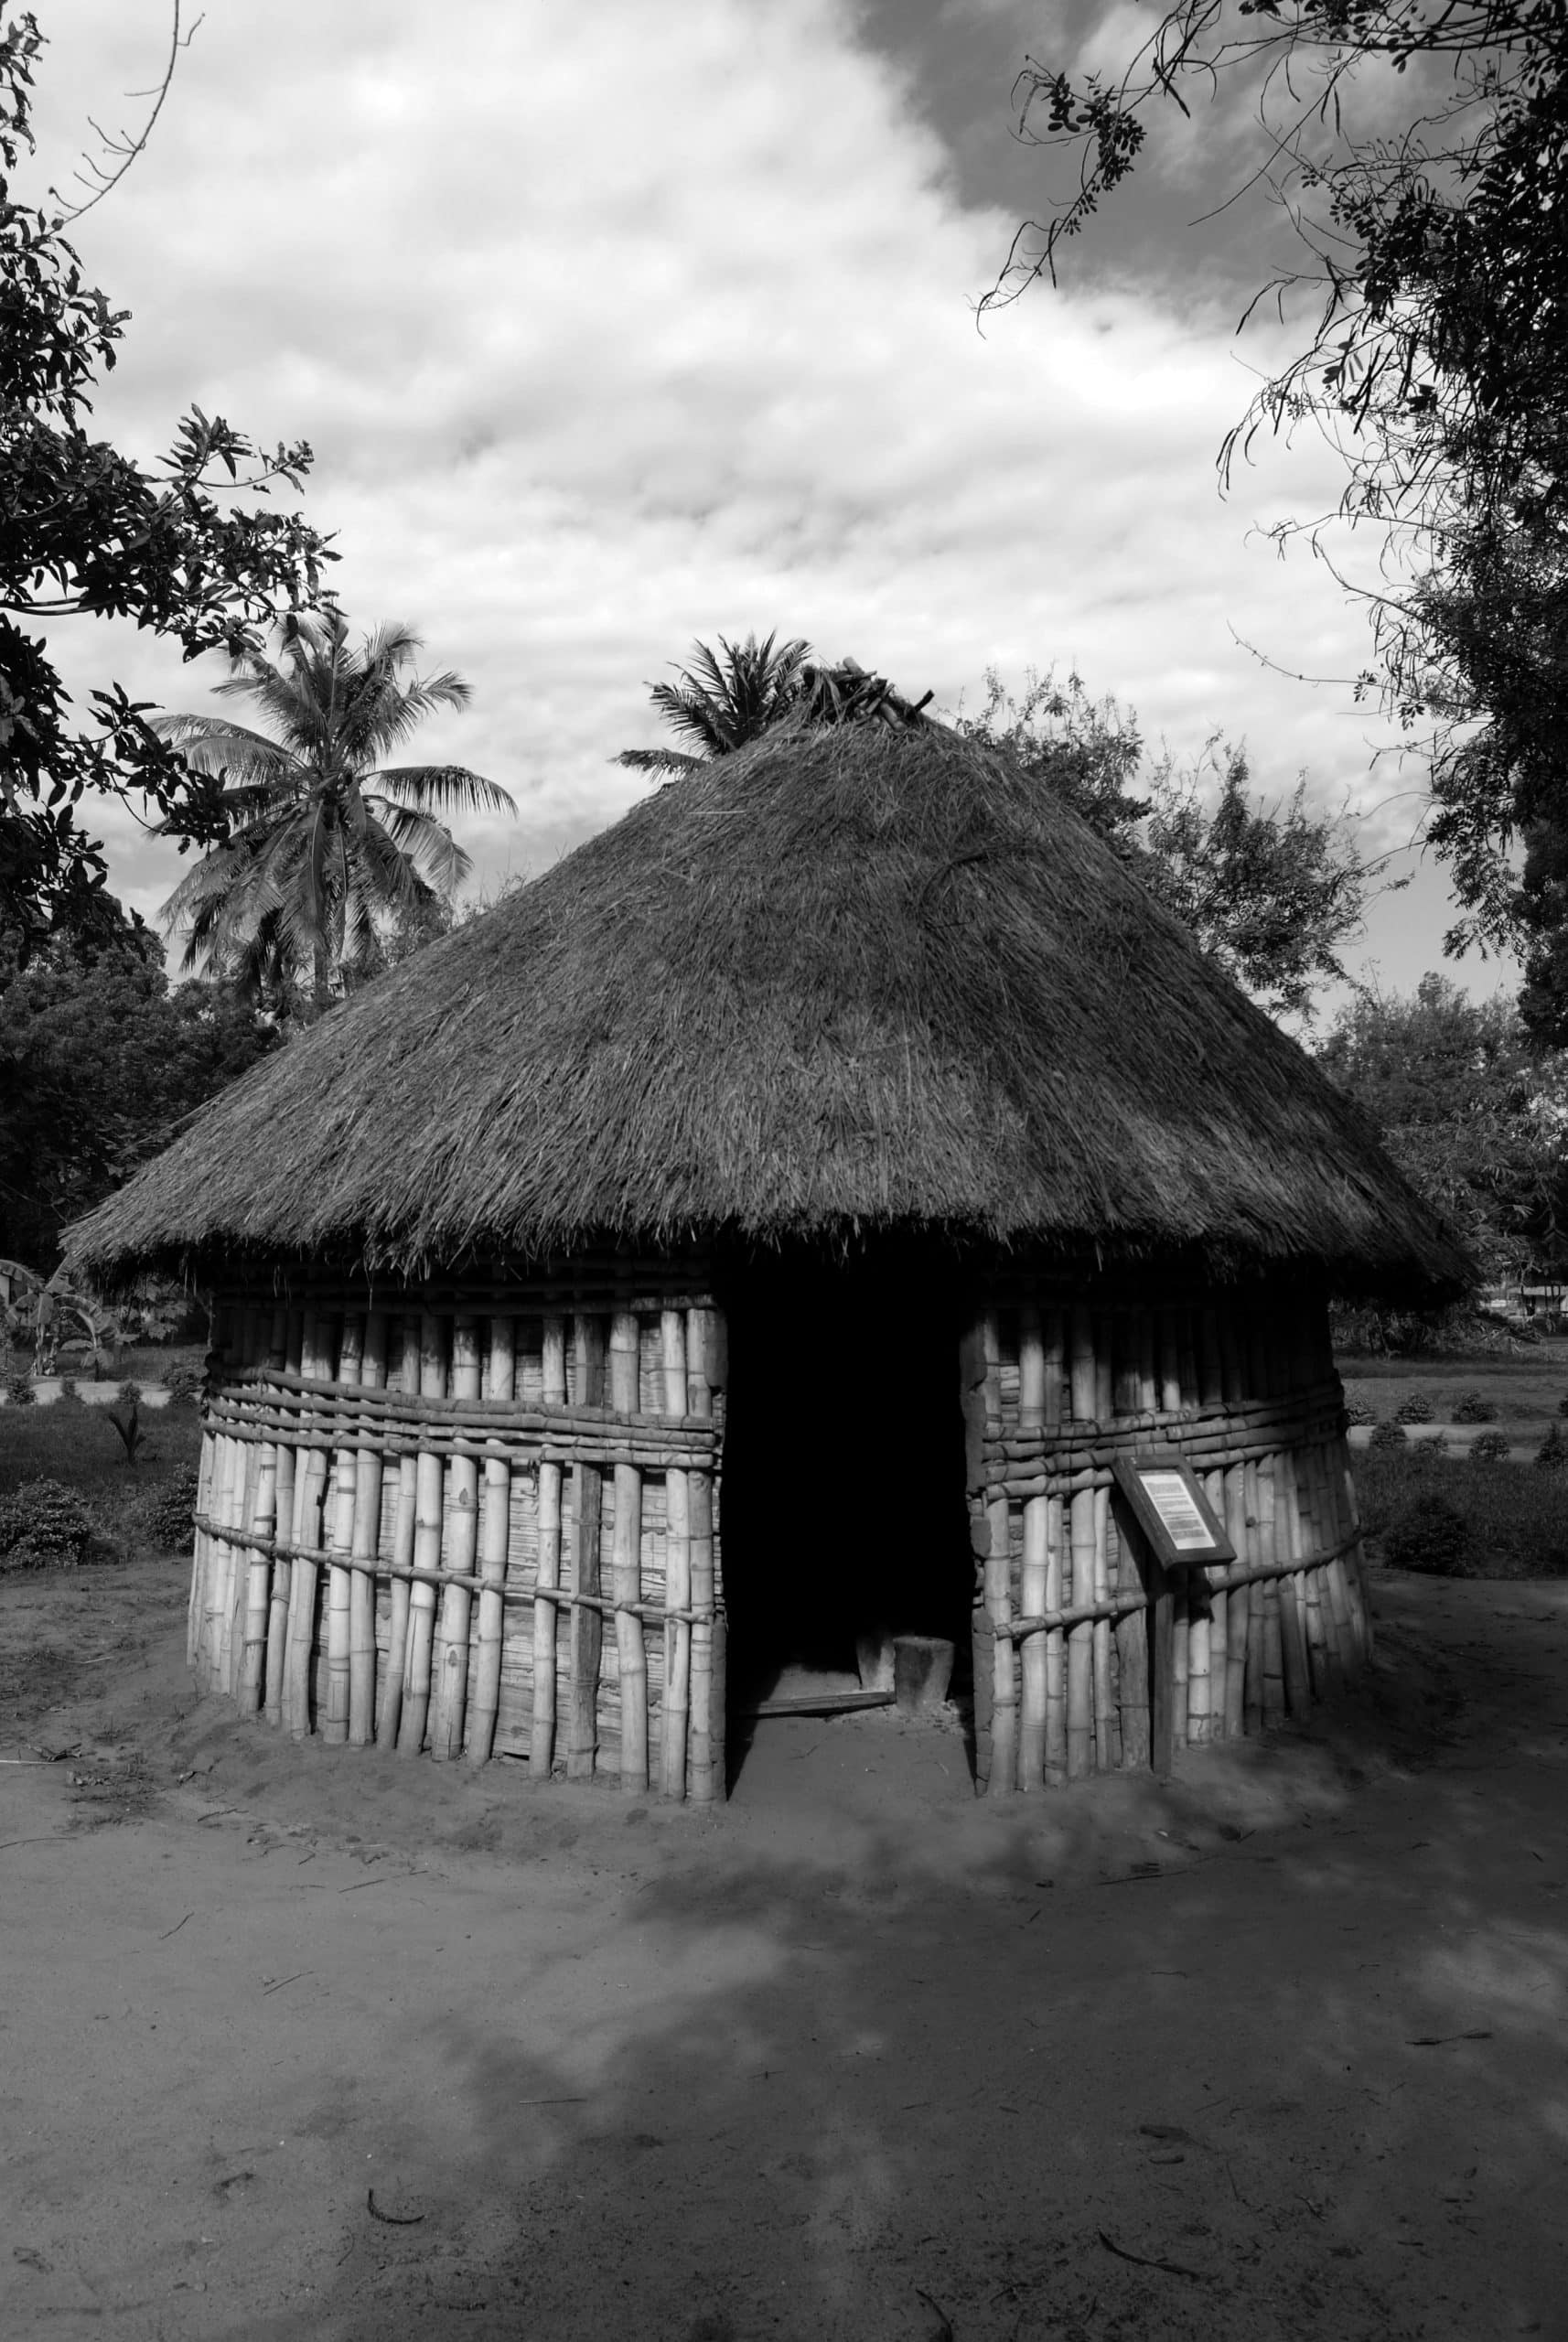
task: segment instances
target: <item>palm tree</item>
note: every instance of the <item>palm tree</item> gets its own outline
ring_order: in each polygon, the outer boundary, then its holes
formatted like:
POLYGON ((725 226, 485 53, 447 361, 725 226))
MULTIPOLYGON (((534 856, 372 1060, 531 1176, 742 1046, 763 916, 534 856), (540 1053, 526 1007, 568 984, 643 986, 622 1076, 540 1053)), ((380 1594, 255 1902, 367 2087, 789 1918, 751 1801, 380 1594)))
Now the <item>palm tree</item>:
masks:
POLYGON ((282 626, 277 664, 251 650, 239 653, 217 695, 250 699, 272 728, 255 730, 224 717, 185 713, 160 718, 156 727, 195 770, 218 777, 229 835, 199 862, 162 907, 166 928, 189 927, 182 964, 236 978, 253 996, 285 996, 308 974, 312 1014, 320 1014, 373 946, 377 921, 449 900, 471 863, 435 814, 448 810, 516 811, 508 791, 459 766, 385 766, 380 761, 435 709, 466 707, 471 687, 455 672, 424 679, 408 672, 421 639, 402 624, 383 626, 352 648, 346 618, 335 607, 319 616, 292 615, 282 626))
POLYGON ((678 735, 699 743, 698 755, 666 747, 625 750, 614 760, 636 769, 674 775, 735 750, 758 736, 790 709, 799 695, 801 668, 811 654, 809 643, 798 638, 779 645, 776 631, 759 644, 754 633, 738 645, 718 637, 719 654, 699 639, 693 646, 693 667, 676 670, 679 682, 650 685, 650 701, 678 735))

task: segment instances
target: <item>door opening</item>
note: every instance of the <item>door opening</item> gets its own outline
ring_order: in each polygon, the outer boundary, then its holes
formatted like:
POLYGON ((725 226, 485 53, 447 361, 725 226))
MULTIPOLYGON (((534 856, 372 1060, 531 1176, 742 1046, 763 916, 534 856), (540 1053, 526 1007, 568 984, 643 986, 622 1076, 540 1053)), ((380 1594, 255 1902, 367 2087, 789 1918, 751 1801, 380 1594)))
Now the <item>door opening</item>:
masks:
POLYGON ((972 1567, 966 1504, 957 1295, 929 1271, 863 1263, 839 1268, 789 1262, 752 1270, 726 1299, 731 1358, 721 1499, 731 1713, 738 1719, 779 1694, 880 1682, 875 1653, 890 1667, 893 1637, 922 1636, 952 1641, 955 1689, 969 1689, 972 1567))

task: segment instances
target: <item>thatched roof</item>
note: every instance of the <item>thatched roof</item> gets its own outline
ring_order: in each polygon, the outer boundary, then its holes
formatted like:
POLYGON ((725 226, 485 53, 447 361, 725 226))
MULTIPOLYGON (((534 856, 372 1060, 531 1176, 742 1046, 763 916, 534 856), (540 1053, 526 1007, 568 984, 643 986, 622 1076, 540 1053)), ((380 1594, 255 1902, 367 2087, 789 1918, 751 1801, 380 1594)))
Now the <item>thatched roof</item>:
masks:
POLYGON ((1353 1108, 1203 954, 1085 826, 1016 768, 937 724, 789 725, 666 787, 539 879, 354 998, 207 1106, 172 1146, 73 1232, 73 1261, 111 1279, 140 1265, 325 1252, 397 1265, 564 1252, 592 1241, 676 1248, 729 1238, 763 1245, 925 1230, 950 1242, 1134 1255, 1177 1247, 1217 1264, 1312 1263, 1360 1288, 1429 1294, 1466 1279, 1468 1266, 1386 1159, 1353 1108))

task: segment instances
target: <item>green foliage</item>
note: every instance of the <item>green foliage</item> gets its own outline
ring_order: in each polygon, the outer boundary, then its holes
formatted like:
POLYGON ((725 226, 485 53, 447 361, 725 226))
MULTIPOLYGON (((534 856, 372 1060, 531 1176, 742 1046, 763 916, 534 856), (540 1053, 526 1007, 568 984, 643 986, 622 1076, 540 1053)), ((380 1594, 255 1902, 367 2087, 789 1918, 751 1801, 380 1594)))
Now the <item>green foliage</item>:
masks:
POLYGON ((649 685, 650 703, 679 738, 695 743, 695 752, 668 747, 622 750, 616 761, 628 768, 670 777, 731 752, 757 737, 795 706, 800 695, 802 666, 810 655, 810 645, 800 638, 779 643, 776 630, 760 642, 753 633, 737 644, 718 636, 718 651, 699 639, 693 646, 692 667, 676 669, 677 682, 649 685))
POLYGON ((24 968, 0 934, 0 1080, 6 1109, 0 1120, 0 1254, 52 1269, 62 1227, 91 1208, 166 1144, 177 1123, 277 1044, 279 1034, 230 988, 202 983, 169 987, 157 942, 143 928, 123 923, 118 935, 95 949, 61 935, 41 945, 24 968))
POLYGON ((212 779, 196 778, 119 686, 89 693, 90 729, 72 728, 68 695, 46 642, 19 624, 78 616, 124 618, 179 643, 188 658, 219 645, 237 652, 274 610, 316 596, 328 548, 296 516, 257 510, 253 500, 278 487, 299 488, 312 458, 304 442, 265 455, 225 420, 193 408, 177 427, 168 455, 150 468, 88 433, 91 390, 115 362, 127 317, 85 281, 59 215, 16 201, 12 178, 31 146, 32 71, 45 43, 31 12, 0 12, 0 364, 5 390, 0 458, 0 919, 26 954, 48 934, 113 935, 121 923, 106 891, 102 850, 85 825, 84 801, 94 796, 150 800, 173 834, 201 841, 221 835, 226 816, 212 779))
POLYGON ((1561 1423, 1551 1425, 1538 1450, 1534 1461, 1537 1466, 1549 1470, 1561 1470, 1568 1466, 1568 1430, 1561 1423))
POLYGON ((93 1531, 91 1515, 76 1492, 51 1478, 40 1477, 24 1483, 10 1493, 0 1496, 0 1573, 52 1566, 73 1567, 81 1564, 93 1531))
POLYGON ((1391 1566, 1439 1575, 1464 1576, 1474 1574, 1472 1533, 1464 1514, 1444 1495, 1423 1494, 1406 1506, 1383 1530, 1381 1542, 1385 1559, 1391 1566))
POLYGON ((201 1369, 184 1359, 168 1367, 160 1377, 163 1385, 169 1391, 171 1404, 186 1403, 200 1399, 205 1388, 205 1376, 201 1369))
POLYGON ((146 1538, 156 1550, 166 1552, 188 1552, 193 1540, 193 1520, 199 1489, 199 1472, 194 1466, 183 1466, 170 1476, 145 1508, 140 1517, 146 1538))
POLYGON ((1390 1449, 1402 1449, 1408 1445, 1407 1434, 1402 1423, 1392 1420, 1383 1420, 1375 1424, 1369 1445, 1370 1451, 1382 1451, 1390 1449))
POLYGON ((1406 1395, 1396 1410, 1396 1420, 1402 1424, 1423 1424, 1434 1421, 1434 1410, 1430 1397, 1424 1391, 1417 1391, 1406 1395))
POLYGON ((1180 769, 1167 755, 1144 772, 1136 717, 1112 700, 1092 701, 1076 673, 1060 686, 1051 671, 1029 671, 1022 697, 1012 694, 993 669, 980 713, 955 719, 964 736, 1004 752, 1071 804, 1235 979, 1276 1013, 1309 1014, 1316 986, 1345 976, 1337 947, 1359 927, 1369 881, 1348 822, 1308 813, 1304 779, 1283 804, 1268 806, 1251 798, 1246 754, 1217 737, 1196 764, 1180 769))
POLYGON ((352 648, 346 618, 334 608, 317 618, 292 614, 283 624, 276 664, 251 646, 238 648, 218 695, 249 699, 272 729, 259 732, 225 717, 188 714, 158 719, 155 729, 215 785, 227 837, 205 854, 163 907, 167 925, 188 929, 183 967, 204 967, 234 982, 249 998, 287 1007, 302 986, 316 1015, 344 991, 345 972, 363 965, 376 945, 378 922, 438 914, 471 865, 436 812, 457 810, 516 812, 509 792, 460 767, 388 766, 381 760, 433 712, 467 706, 471 688, 453 671, 424 679, 407 671, 421 641, 406 626, 385 626, 352 648))
POLYGON ((1480 1434, 1470 1446, 1470 1461, 1478 1466, 1489 1466, 1505 1463, 1510 1458, 1512 1451, 1510 1441, 1499 1431, 1487 1431, 1480 1434))
POLYGON ((31 1373, 26 1370, 13 1370, 6 1375, 5 1384, 7 1403, 12 1406, 33 1406, 36 1402, 36 1390, 31 1373))
POLYGON ((1412 997, 1360 995, 1337 1019, 1318 1050, 1318 1063, 1362 1106, 1399 1167, 1461 1239, 1490 1277, 1568 1260, 1568 1247, 1559 1223, 1568 1224, 1568 1189, 1563 1135, 1568 1107, 1568 1056, 1543 1064, 1533 1056, 1517 1012, 1503 997, 1476 1003, 1441 975, 1428 974, 1412 997))
POLYGON ((1345 1412, 1348 1423, 1354 1425, 1366 1425, 1375 1423, 1377 1420, 1376 1411, 1368 1400, 1357 1394, 1347 1395, 1345 1402, 1345 1412))
POLYGON ((1452 865, 1466 932, 1530 941, 1531 1024, 1554 1047, 1568 1039, 1568 944, 1559 869, 1544 887, 1529 867, 1538 823, 1561 823, 1568 695, 1568 513, 1561 495, 1568 441, 1568 240, 1562 231, 1562 190, 1568 166, 1568 10, 1536 0, 1483 0, 1445 7, 1412 0, 1177 0, 1120 38, 1122 59, 1081 73, 1067 59, 1027 60, 1015 92, 1023 134, 1073 158, 1043 233, 1021 229, 991 300, 1008 297, 1056 265, 1064 245, 1137 167, 1151 119, 1198 99, 1219 101, 1235 158, 1234 195, 1205 211, 1234 241, 1255 217, 1261 291, 1249 306, 1302 318, 1302 347, 1262 389, 1226 447, 1226 464, 1261 431, 1282 434, 1314 420, 1346 460, 1345 516, 1390 529, 1389 572, 1369 601, 1380 672, 1363 678, 1409 725, 1430 724, 1435 810, 1428 838, 1452 865), (1294 262, 1277 265, 1279 221, 1294 231, 1294 262), (1510 849, 1522 838, 1530 850, 1522 880, 1510 849))
POLYGON ((1497 1420, 1498 1411, 1497 1405, 1478 1391, 1471 1391, 1463 1395, 1453 1409, 1452 1419, 1455 1424, 1487 1423, 1497 1420))
POLYGON ((1387 1531, 1415 1504, 1438 1497, 1463 1519, 1468 1531, 1470 1573, 1478 1576, 1503 1579, 1568 1575, 1568 1515, 1556 1473, 1505 1469, 1457 1460, 1444 1463, 1436 1488, 1430 1467, 1422 1463, 1418 1447, 1399 1454, 1359 1454, 1353 1459, 1356 1485, 1364 1527, 1374 1554, 1386 1550, 1387 1531))

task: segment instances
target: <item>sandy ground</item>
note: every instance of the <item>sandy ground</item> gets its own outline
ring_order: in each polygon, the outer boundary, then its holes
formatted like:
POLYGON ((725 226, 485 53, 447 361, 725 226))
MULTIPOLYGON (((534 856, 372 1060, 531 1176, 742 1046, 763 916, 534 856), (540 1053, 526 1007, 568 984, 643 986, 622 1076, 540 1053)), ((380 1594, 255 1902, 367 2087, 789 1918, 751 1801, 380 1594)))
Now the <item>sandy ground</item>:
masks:
POLYGON ((1369 1693, 1303 1736, 1186 1756, 1171 1785, 1123 1778, 996 1808, 972 1801, 960 1738, 883 1715, 762 1725, 728 1808, 707 1816, 525 1778, 292 1745, 193 1695, 183 1672, 183 1575, 155 1564, 0 1585, 0 2332, 8 2337, 447 2342, 447 2337, 665 2337, 680 2342, 1197 2337, 1215 2342, 1568 2334, 1568 1587, 1379 1579, 1381 1659, 1369 1693))

